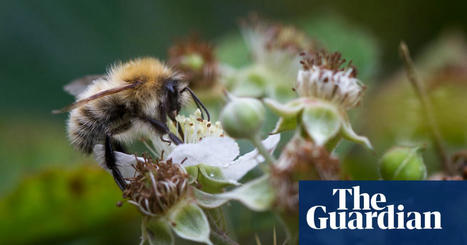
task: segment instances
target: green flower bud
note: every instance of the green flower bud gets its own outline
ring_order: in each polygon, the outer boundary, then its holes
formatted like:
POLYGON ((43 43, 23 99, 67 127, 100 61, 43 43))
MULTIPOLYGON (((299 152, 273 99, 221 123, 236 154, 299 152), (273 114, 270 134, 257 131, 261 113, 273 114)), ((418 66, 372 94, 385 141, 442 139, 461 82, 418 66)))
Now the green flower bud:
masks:
POLYGON ((427 171, 422 156, 420 152, 421 147, 394 147, 388 151, 384 154, 381 160, 380 167, 380 174, 384 180, 421 180, 425 179, 427 175, 427 171))
POLYGON ((262 104, 259 100, 250 98, 233 98, 223 109, 220 116, 220 120, 224 131, 232 137, 237 138, 252 138, 257 134, 263 123, 265 118, 265 110, 262 104))
POLYGON ((181 64, 194 70, 197 71, 201 69, 203 67, 204 63, 203 57, 200 54, 194 53, 189 55, 184 56, 181 60, 181 64))

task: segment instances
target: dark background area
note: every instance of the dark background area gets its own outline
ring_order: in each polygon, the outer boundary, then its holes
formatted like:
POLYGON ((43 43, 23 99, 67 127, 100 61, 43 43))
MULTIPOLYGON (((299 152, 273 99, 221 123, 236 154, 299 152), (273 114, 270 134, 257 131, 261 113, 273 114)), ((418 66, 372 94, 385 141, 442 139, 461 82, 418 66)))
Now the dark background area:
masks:
POLYGON ((383 71, 391 71, 398 62, 397 47, 400 40, 407 40, 415 53, 429 41, 448 29, 459 29, 465 31, 467 28, 466 1, 415 0, 375 1, 370 0, 358 1, 276 1, 231 1, 192 1, 188 0, 176 1, 90 1, 35 1, 19 0, 17 1, 1 1, 0 6, 0 56, 2 60, 0 66, 0 107, 2 111, 15 114, 30 113, 38 113, 50 118, 49 111, 70 102, 71 98, 61 91, 62 85, 74 78, 87 74, 102 73, 108 65, 118 60, 125 60, 132 57, 149 55, 164 58, 167 49, 173 41, 193 31, 208 39, 213 39, 229 32, 238 31, 237 20, 252 11, 256 11, 269 18, 285 21, 294 21, 327 13, 341 16, 345 21, 361 27, 373 35, 382 49, 383 71))
MULTIPOLYGON (((98 167, 94 160, 74 151, 65 135, 65 115, 52 115, 50 110, 60 108, 72 102, 73 98, 62 90, 63 85, 76 78, 89 74, 103 73, 114 62, 141 56, 153 56, 165 59, 168 49, 174 42, 194 32, 217 45, 232 35, 239 39, 238 20, 254 11, 269 19, 308 26, 307 32, 313 33, 313 28, 318 27, 315 35, 321 34, 329 46, 360 62, 359 68, 367 79, 360 77, 369 88, 362 107, 350 116, 356 131, 369 137, 376 149, 376 154, 349 145, 343 147, 348 159, 341 159, 344 165, 353 170, 357 179, 377 179, 377 162, 383 151, 396 144, 401 135, 413 140, 412 134, 425 137, 421 143, 426 143, 427 130, 417 109, 417 101, 409 84, 401 73, 401 63, 397 51, 400 40, 406 40, 416 61, 419 54, 426 54, 427 46, 454 31, 464 37, 467 32, 467 1, 411 0, 376 1, 372 0, 352 1, 345 0, 327 1, 280 1, 212 0, 202 1, 184 0, 172 1, 82 0, 78 1, 26 0, 8 1, 0 0, 0 146, 0 244, 130 244, 138 241, 140 216, 131 205, 116 209, 115 203, 122 198, 110 175, 98 167)), ((464 149, 467 143, 466 114, 467 71, 461 76, 441 77, 438 82, 443 85, 431 88, 430 95, 434 95, 436 114, 450 151, 464 149)), ((231 222, 242 244, 251 244, 252 231, 258 232, 265 243, 270 245, 273 227, 282 235, 280 227, 270 213, 254 214, 236 202, 227 208, 233 214, 231 222)), ((457 42, 443 41, 441 46, 467 60, 467 45, 461 37, 457 42)), ((437 163, 432 149, 428 148, 424 156, 428 163, 437 163)), ((438 52, 434 50, 428 63, 436 63, 438 52)), ((238 51, 224 44, 231 53, 238 51)), ((424 72, 432 67, 424 66, 424 72)))

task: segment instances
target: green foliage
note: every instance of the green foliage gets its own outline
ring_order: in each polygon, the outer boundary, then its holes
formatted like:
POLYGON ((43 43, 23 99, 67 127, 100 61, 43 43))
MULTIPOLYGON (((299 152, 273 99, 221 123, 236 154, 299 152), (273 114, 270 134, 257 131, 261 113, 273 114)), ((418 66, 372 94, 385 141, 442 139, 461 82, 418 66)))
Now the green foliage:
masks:
POLYGON ((16 244, 34 241, 55 241, 79 234, 91 234, 110 225, 118 229, 123 224, 131 223, 138 219, 133 209, 127 206, 116 208, 117 201, 122 198, 121 193, 115 185, 110 175, 98 167, 84 166, 70 171, 64 171, 60 169, 49 170, 27 178, 12 191, 0 201, 0 231, 4 234, 0 235, 0 244, 16 244))
POLYGON ((64 168, 72 166, 78 162, 83 162, 84 158, 70 147, 63 129, 65 127, 61 124, 38 118, 28 118, 24 117, 14 117, 14 119, 0 119, 0 153, 0 185, 0 196, 6 192, 15 185, 20 178, 28 174, 39 172, 42 168, 57 167, 64 168))
POLYGON ((231 33, 218 40, 216 47, 216 54, 219 60, 224 63, 228 64, 234 67, 238 68, 242 67, 251 63, 251 57, 248 50, 243 38, 240 34, 238 30, 231 33))

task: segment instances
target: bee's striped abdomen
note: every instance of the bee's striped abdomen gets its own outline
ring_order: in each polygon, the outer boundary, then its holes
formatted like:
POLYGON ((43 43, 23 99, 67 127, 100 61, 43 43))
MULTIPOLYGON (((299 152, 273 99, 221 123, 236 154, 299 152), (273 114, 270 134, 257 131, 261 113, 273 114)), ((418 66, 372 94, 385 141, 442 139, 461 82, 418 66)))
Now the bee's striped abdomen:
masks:
POLYGON ((79 150, 84 153, 88 154, 92 152, 94 145, 98 143, 103 141, 105 137, 107 129, 102 117, 97 115, 92 110, 87 107, 83 107, 72 113, 70 117, 69 122, 68 132, 71 143, 79 150))

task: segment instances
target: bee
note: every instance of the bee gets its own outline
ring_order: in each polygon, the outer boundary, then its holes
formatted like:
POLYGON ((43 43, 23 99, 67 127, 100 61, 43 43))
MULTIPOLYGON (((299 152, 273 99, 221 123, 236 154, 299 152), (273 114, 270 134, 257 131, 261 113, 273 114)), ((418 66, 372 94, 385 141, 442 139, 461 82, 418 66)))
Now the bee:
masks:
MULTIPOLYGON (((168 135, 169 141, 177 145, 183 143, 181 139, 168 130, 167 121, 169 119, 176 123, 175 117, 190 96, 200 110, 205 112, 209 121, 209 112, 188 86, 188 82, 184 80, 182 75, 168 67, 156 58, 139 58, 127 62, 114 65, 108 71, 106 75, 91 75, 73 81, 63 89, 76 97, 76 102, 60 110, 52 111, 55 113, 70 112, 67 127, 68 138, 73 146, 78 150, 86 154, 91 154, 96 144, 104 144, 105 154, 105 164, 111 171, 116 183, 124 191, 126 183, 117 167, 114 152, 119 151, 124 152, 123 144, 130 143, 144 135, 155 133, 161 137, 168 135)), ((184 137, 181 128, 177 123, 179 136, 184 137)))

